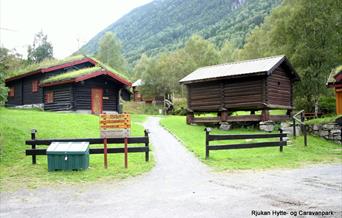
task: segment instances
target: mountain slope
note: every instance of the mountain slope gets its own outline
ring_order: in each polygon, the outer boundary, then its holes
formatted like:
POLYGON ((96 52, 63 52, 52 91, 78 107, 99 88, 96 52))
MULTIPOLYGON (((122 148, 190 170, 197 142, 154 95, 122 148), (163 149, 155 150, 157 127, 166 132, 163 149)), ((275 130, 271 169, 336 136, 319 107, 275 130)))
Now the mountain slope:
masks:
POLYGON ((108 31, 115 32, 123 44, 123 48, 124 54, 130 63, 140 58, 141 54, 155 55, 163 51, 172 50, 181 46, 187 38, 193 34, 199 34, 212 41, 219 46, 226 40, 231 40, 239 47, 243 45, 246 34, 256 26, 263 22, 264 17, 269 14, 271 10, 279 4, 282 0, 212 0, 208 1, 198 0, 156 0, 132 11, 99 33, 80 49, 80 52, 88 54, 95 53, 100 39, 108 31))

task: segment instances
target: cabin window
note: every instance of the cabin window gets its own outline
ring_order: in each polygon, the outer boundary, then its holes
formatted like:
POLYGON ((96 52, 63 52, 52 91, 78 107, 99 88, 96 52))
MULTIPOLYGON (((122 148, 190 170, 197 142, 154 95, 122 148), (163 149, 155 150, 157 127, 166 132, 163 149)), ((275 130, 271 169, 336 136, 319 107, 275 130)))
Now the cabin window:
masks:
POLYGON ((47 91, 45 94, 45 103, 53 103, 54 101, 54 95, 53 91, 47 91))
POLYGON ((14 87, 10 87, 9 89, 8 96, 10 97, 14 97, 15 95, 15 88, 14 87))
POLYGON ((32 92, 37 92, 38 90, 38 80, 34 80, 33 82, 32 80, 32 92))

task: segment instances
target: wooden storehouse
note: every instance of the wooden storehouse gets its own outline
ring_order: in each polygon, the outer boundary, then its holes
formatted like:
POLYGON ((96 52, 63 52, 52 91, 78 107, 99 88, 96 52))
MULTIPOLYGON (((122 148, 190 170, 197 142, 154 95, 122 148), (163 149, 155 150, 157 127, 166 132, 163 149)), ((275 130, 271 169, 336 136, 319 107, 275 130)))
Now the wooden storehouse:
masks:
POLYGON ((237 62, 199 68, 179 81, 187 87, 187 108, 188 110, 187 123, 200 123, 211 122, 215 123, 226 122, 251 121, 269 121, 267 120, 277 121, 289 119, 291 113, 293 108, 293 86, 294 82, 299 80, 299 76, 293 68, 288 60, 284 55, 237 62), (208 118, 195 118, 194 114, 203 112, 217 112, 219 116, 208 118), (271 116, 269 110, 273 109, 283 109, 287 110, 287 115, 271 116), (228 116, 236 111, 250 111, 250 115, 236 116, 228 116), (263 111, 260 116, 254 112, 259 110, 263 111))
POLYGON ((328 87, 333 88, 335 89, 336 97, 336 113, 337 115, 341 115, 342 113, 342 66, 340 66, 338 67, 332 71, 328 79, 327 84, 328 87))
POLYGON ((120 96, 129 101, 129 94, 127 90, 132 84, 116 71, 104 65, 92 58, 83 56, 76 59, 48 66, 40 67, 5 80, 6 85, 9 89, 8 98, 6 104, 7 107, 22 106, 34 106, 41 107, 45 110, 50 111, 72 111, 94 113, 96 114, 104 112, 120 112, 119 107, 119 102, 120 96))

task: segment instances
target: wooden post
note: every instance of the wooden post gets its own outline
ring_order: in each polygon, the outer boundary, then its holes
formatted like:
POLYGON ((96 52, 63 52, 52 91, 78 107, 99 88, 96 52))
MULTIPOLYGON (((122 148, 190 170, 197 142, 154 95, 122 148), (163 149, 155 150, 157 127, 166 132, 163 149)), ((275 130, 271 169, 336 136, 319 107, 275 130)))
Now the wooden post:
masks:
POLYGON ((220 121, 222 122, 226 122, 228 119, 228 110, 224 108, 222 110, 221 108, 220 115, 220 121))
MULTIPOLYGON (((35 140, 36 139, 36 135, 37 131, 36 129, 32 129, 31 132, 31 140, 35 140)), ((36 155, 32 155, 32 164, 36 164, 36 155)), ((31 148, 34 149, 36 149, 36 144, 32 144, 31 148)))
POLYGON ((206 134, 205 141, 205 147, 206 151, 205 158, 208 159, 209 157, 209 137, 208 137, 210 133, 210 128, 206 128, 204 129, 206 134))
POLYGON ((304 141, 304 146, 307 146, 307 127, 304 123, 303 127, 304 141))
POLYGON ((107 138, 105 138, 103 139, 104 147, 104 166, 107 170, 108 165, 107 156, 107 138))
POLYGON ((294 117, 293 119, 293 135, 295 139, 296 137, 296 121, 294 117))
POLYGON ((148 130, 145 129, 144 132, 145 137, 147 137, 147 141, 145 142, 145 146, 147 149, 147 151, 145 153, 145 161, 148 162, 149 160, 149 135, 147 134, 149 134, 148 130))
POLYGON ((128 139, 126 136, 124 139, 124 156, 125 168, 128 168, 128 139))
POLYGON ((192 112, 188 112, 187 115, 186 119, 186 123, 189 125, 192 124, 194 117, 194 113, 192 112))
MULTIPOLYGON (((280 152, 283 152, 283 147, 281 144, 280 148, 280 152)), ((280 127, 279 130, 280 134, 283 134, 283 131, 280 127)), ((283 142, 283 136, 280 136, 280 142, 283 142)))
POLYGON ((265 109, 263 109, 261 115, 261 121, 268 121, 269 119, 269 110, 265 109))

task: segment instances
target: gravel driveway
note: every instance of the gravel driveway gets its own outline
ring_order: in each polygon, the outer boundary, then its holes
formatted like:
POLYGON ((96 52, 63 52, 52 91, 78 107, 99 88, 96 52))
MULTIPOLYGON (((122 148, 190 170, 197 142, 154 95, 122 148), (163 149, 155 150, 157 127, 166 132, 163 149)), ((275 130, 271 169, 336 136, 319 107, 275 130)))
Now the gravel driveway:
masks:
POLYGON ((299 169, 214 173, 189 152, 171 135, 159 125, 159 118, 150 117, 145 127, 151 131, 150 137, 154 147, 154 153, 156 160, 156 167, 147 174, 118 182, 89 184, 80 186, 66 186, 55 188, 42 188, 34 190, 21 190, 14 193, 1 193, 0 217, 256 217, 252 214, 253 210, 266 213, 271 212, 271 216, 259 216, 263 217, 276 217, 272 212, 276 211, 283 214, 278 217, 294 217, 295 213, 300 218, 299 211, 332 211, 333 215, 327 217, 341 217, 342 205, 342 164, 336 165, 319 165, 299 169))

